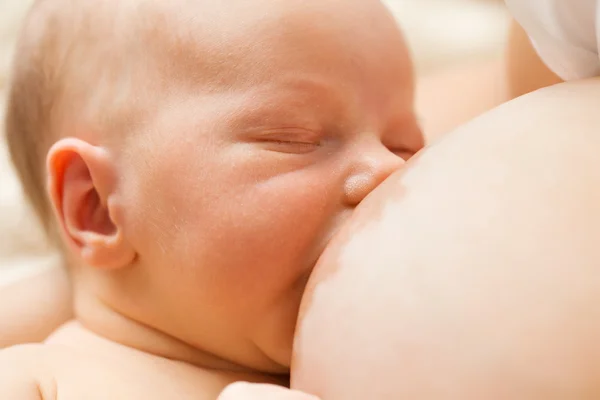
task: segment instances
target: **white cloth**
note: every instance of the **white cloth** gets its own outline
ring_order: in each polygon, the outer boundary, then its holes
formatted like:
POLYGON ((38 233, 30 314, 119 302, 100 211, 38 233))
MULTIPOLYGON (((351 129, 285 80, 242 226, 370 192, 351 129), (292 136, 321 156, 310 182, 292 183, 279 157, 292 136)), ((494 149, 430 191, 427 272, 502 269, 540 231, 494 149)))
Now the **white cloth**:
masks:
POLYGON ((600 59, 599 54, 600 32, 600 0, 505 0, 509 10, 529 35, 533 45, 541 58, 552 71, 565 80, 571 80, 585 78, 600 75, 600 59))

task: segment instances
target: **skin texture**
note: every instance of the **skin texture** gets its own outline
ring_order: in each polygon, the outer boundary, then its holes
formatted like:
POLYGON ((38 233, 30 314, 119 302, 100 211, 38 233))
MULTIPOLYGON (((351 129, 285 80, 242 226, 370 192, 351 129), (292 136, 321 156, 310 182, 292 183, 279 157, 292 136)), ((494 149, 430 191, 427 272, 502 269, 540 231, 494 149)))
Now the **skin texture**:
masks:
POLYGON ((44 391, 57 390, 63 399, 93 398, 86 390, 94 386, 97 398, 166 398, 169 391, 177 390, 178 398, 215 398, 224 385, 239 380, 284 384, 289 371, 293 333, 299 304, 309 273, 331 237, 363 198, 424 145, 413 111, 413 77, 408 53, 393 18, 377 0, 331 0, 307 4, 301 0, 263 1, 180 1, 166 3, 157 1, 103 2, 96 17, 87 16, 96 34, 114 26, 136 28, 108 49, 91 40, 82 44, 65 37, 71 55, 96 55, 80 58, 75 83, 86 82, 95 89, 66 87, 67 95, 55 121, 57 139, 49 149, 46 164, 49 197, 70 263, 75 317, 41 345, 10 349, 5 366, 26 377, 29 370, 44 391), (106 100, 108 116, 124 98, 133 102, 112 120, 95 113, 106 100), (141 41, 147 52, 133 51, 130 41, 141 41), (122 88, 118 83, 122 76, 131 77, 122 88), (92 73, 109 71, 100 80, 92 73))
MULTIPOLYGON (((427 141, 432 142, 471 119, 508 100, 537 89, 557 83, 558 79, 543 64, 535 52, 521 27, 513 20, 507 44, 506 57, 501 60, 491 60, 480 63, 464 65, 429 76, 421 77, 417 83, 417 100, 416 107, 427 141), (469 77, 471 84, 465 89, 465 76, 469 77)), ((73 315, 69 285, 62 266, 58 266, 39 277, 34 276, 0 291, 0 320, 9 320, 13 323, 0 325, 0 348, 30 341, 40 341, 73 315), (30 319, 28 315, 36 315, 30 319)))
MULTIPOLYGON (((1 303, 7 307, 0 307, 0 315, 10 316, 2 319, 11 321, 11 325, 3 324, 0 328, 0 347, 30 341, 39 341, 70 316, 69 287, 62 270, 57 268, 41 277, 36 277, 0 292, 1 303), (15 300, 11 293, 19 293, 15 300), (58 294, 48 297, 49 292, 58 294), (27 318, 34 314, 35 318, 27 318)), ((497 98, 487 98, 488 94, 498 95, 497 89, 489 92, 486 85, 497 80, 493 77, 501 75, 499 65, 490 63, 484 65, 468 66, 467 71, 460 69, 447 72, 442 76, 430 77, 420 84, 421 93, 426 92, 418 105, 424 118, 426 132, 433 137, 480 113, 488 104, 496 102, 497 98), (438 94, 440 87, 444 93, 453 93, 464 97, 452 98, 452 104, 458 111, 450 113, 446 107, 441 107, 438 94), (481 84, 474 84, 481 93, 475 96, 466 97, 463 85, 465 73, 469 75, 470 79, 481 80, 481 84), (484 101, 473 101, 483 95, 484 101)), ((509 43, 509 63, 514 67, 509 69, 509 77, 514 84, 511 88, 513 95, 521 94, 537 88, 531 86, 532 80, 520 78, 533 75, 537 77, 547 76, 548 71, 539 61, 519 27, 514 24, 509 43)), ((228 391, 224 396, 243 399, 269 395, 287 398, 283 396, 300 396, 296 393, 285 393, 276 387, 262 386, 257 387, 245 386, 232 391, 228 391)), ((550 79, 541 81, 542 86, 554 82, 550 79)))
MULTIPOLYGON (((119 325, 113 332, 95 312, 96 298, 130 320, 151 327, 186 344, 242 366, 274 373, 287 371, 296 312, 306 278, 333 232, 362 198, 403 163, 399 155, 408 156, 420 148, 422 140, 412 112, 412 85, 410 65, 400 36, 391 17, 374 1, 354 1, 346 12, 329 17, 338 6, 335 0, 306 8, 298 2, 258 2, 249 10, 242 1, 227 5, 245 13, 246 26, 225 19, 219 27, 228 41, 202 42, 225 61, 246 66, 243 74, 225 68, 213 83, 185 81, 185 87, 177 86, 170 95, 155 93, 158 113, 117 148, 74 141, 61 141, 50 150, 51 195, 72 252, 93 268, 82 267, 76 274, 84 290, 74 296, 79 317, 90 328, 119 342, 128 341, 119 325), (88 220, 79 220, 85 196, 97 196, 98 209, 85 210, 88 220), (369 22, 379 27, 363 37, 350 39, 348 33, 369 22), (386 54, 397 54, 384 64, 379 62, 386 54), (257 54, 254 43, 262 43, 264 49, 257 54), (87 300, 82 292, 95 294, 87 300)), ((225 9, 207 3, 203 11, 207 19, 220 15, 225 9)), ((186 47, 177 51, 187 55, 199 49, 186 47)), ((195 25, 189 25, 189 35, 196 35, 195 25)))
POLYGON ((292 374, 292 387, 331 400, 375 398, 453 399, 596 399, 600 394, 598 379, 600 372, 600 314, 597 307, 600 290, 600 250, 597 244, 600 233, 600 169, 596 151, 600 145, 598 107, 600 80, 557 85, 514 100, 456 130, 409 162, 404 169, 391 176, 358 207, 352 220, 327 249, 311 277, 301 311, 292 374))

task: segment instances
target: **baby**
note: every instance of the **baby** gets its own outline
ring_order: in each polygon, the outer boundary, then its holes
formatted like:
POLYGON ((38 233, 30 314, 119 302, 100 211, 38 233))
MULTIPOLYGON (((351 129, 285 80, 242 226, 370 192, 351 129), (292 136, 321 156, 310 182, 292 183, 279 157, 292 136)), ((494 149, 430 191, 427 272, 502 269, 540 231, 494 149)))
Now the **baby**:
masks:
POLYGON ((47 228, 65 250, 76 317, 53 334, 44 344, 12 347, 0 353, 0 398, 37 399, 177 398, 215 399, 225 386, 237 380, 271 383, 285 382, 289 373, 293 330, 306 280, 327 242, 362 199, 424 144, 413 110, 413 78, 407 49, 393 19, 378 0, 310 1, 295 0, 162 1, 156 0, 39 0, 29 14, 17 52, 7 114, 7 137, 11 154, 28 195, 47 228))

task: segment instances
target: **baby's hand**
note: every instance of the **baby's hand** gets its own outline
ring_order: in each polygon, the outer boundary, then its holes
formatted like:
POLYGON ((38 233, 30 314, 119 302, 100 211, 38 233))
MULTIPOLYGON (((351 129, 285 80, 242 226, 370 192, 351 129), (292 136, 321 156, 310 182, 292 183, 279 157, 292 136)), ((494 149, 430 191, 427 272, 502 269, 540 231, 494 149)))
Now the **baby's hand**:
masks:
POLYGON ((254 384, 240 382, 229 385, 220 395, 218 400, 319 400, 317 397, 297 391, 292 390, 273 385, 263 384, 254 384))

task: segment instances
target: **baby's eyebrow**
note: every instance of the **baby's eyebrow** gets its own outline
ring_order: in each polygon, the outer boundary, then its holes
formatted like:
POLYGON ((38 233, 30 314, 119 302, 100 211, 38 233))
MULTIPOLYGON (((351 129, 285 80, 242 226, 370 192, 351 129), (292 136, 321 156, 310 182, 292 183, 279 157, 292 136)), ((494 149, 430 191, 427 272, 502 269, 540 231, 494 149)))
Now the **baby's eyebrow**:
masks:
POLYGON ((318 118, 323 119, 341 118, 345 108, 344 93, 341 93, 331 85, 325 82, 319 82, 313 79, 306 79, 295 77, 288 79, 283 77, 248 89, 244 94, 245 99, 238 108, 239 112, 234 115, 239 123, 248 124, 269 122, 269 120, 276 120, 281 121, 287 118, 292 118, 299 120, 313 121, 318 118))

